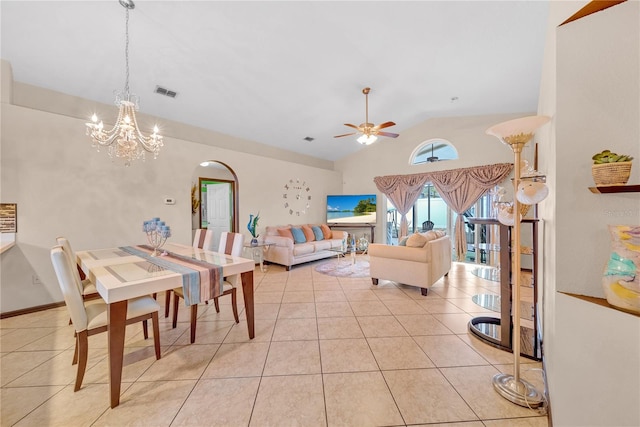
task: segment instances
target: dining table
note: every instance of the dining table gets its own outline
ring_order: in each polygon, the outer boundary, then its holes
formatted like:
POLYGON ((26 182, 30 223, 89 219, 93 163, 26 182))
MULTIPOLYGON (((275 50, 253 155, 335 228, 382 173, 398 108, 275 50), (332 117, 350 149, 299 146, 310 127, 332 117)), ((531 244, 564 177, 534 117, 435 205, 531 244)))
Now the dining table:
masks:
MULTIPOLYGON (((76 253, 77 263, 88 278, 95 283, 98 293, 107 304, 110 401, 111 408, 115 408, 120 402, 121 385, 124 354, 125 331, 128 300, 134 298, 166 291, 183 286, 183 274, 166 267, 169 256, 145 256, 132 247, 117 247, 82 251, 76 253)), ((160 249, 160 253, 188 260, 213 268, 219 268, 223 277, 240 274, 244 299, 244 304, 249 338, 253 339, 255 335, 254 324, 254 295, 253 282, 254 260, 233 256, 175 243, 167 243, 160 249)))

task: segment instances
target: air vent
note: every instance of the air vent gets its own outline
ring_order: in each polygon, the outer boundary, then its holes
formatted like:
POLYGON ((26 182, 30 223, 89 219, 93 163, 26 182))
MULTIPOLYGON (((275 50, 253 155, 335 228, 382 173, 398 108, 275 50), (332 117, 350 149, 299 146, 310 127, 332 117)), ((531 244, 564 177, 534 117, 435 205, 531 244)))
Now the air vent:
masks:
POLYGON ((308 137, 303 138, 304 140, 308 142, 311 142, 315 139, 312 137, 306 136, 308 137))
POLYGON ((165 88, 158 86, 156 86, 155 93, 156 93, 167 96, 173 98, 175 98, 177 94, 177 92, 169 90, 165 88))

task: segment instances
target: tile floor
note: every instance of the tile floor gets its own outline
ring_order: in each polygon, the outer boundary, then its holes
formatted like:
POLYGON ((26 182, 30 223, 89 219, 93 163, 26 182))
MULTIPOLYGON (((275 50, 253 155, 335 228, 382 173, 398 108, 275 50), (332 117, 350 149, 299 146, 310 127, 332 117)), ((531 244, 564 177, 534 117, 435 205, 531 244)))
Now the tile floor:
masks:
MULTIPOLYGON (((484 344, 467 333, 467 322, 475 315, 487 315, 487 311, 469 301, 475 293, 498 293, 498 284, 471 275, 471 265, 455 264, 448 278, 441 279, 424 298, 417 289, 385 281, 374 287, 369 279, 340 279, 315 272, 317 262, 293 268, 290 272, 273 264, 266 273, 255 271, 256 339, 248 340, 246 322, 234 323, 228 297, 221 299, 221 312, 217 314, 212 305, 200 305, 196 344, 189 345, 188 309, 181 307, 178 328, 172 329, 170 319, 161 319, 162 360, 155 361, 151 339, 143 340, 140 324, 127 327, 121 406, 109 409, 105 333, 90 338, 89 361, 82 389, 74 393, 75 366, 71 365, 74 341, 65 307, 0 320, 1 426, 100 426, 104 425, 175 426, 419 426, 548 426, 545 414, 510 403, 493 391, 491 379, 495 373, 513 371, 513 355, 484 344)), ((541 364, 522 357, 521 375, 543 391, 541 364)))

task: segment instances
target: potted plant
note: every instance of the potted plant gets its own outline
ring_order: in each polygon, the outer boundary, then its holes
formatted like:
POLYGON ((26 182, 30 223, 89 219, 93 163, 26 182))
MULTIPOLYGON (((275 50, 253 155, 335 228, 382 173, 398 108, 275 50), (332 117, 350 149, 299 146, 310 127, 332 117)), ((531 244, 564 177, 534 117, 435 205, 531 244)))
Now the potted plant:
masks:
POLYGON ((626 185, 630 175, 633 157, 626 155, 620 155, 608 150, 605 150, 592 156, 593 163, 592 168, 592 174, 596 186, 603 186, 626 185))

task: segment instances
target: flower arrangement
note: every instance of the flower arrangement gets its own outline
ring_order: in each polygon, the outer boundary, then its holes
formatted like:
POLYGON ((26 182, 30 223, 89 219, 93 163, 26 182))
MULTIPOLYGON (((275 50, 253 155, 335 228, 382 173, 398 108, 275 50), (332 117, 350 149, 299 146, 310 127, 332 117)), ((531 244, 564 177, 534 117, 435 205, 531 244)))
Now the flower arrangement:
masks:
POLYGON ((250 214, 249 223, 248 221, 247 228, 253 238, 252 241, 257 243, 257 238, 260 235, 256 233, 257 225, 258 227, 259 215, 259 211, 258 214, 254 216, 253 214, 250 214))
POLYGON ((152 256, 158 256, 158 248, 162 247, 168 238, 171 237, 171 232, 170 227, 166 225, 164 221, 161 221, 159 217, 157 217, 143 222, 143 232, 147 233, 147 238, 149 243, 154 249, 152 256))
POLYGON ((195 215, 198 211, 198 209, 200 205, 200 200, 197 199, 197 189, 196 184, 193 184, 192 188, 191 189, 191 194, 192 214, 195 215))

